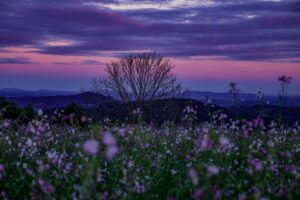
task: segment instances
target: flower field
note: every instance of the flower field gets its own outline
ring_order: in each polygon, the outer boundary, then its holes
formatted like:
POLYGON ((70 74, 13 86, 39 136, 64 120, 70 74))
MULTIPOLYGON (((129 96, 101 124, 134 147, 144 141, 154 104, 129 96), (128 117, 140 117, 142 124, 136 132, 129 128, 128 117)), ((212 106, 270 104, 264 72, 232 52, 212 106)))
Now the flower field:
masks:
POLYGON ((215 117, 212 121, 193 125, 189 123, 178 125, 167 123, 158 128, 140 121, 133 125, 89 122, 83 117, 84 126, 73 124, 66 125, 51 123, 47 116, 40 116, 27 124, 23 124, 16 121, 0 120, 0 199, 240 199, 298 199, 300 194, 300 126, 284 127, 274 123, 266 124, 260 119, 245 121, 222 120, 222 116, 215 117))

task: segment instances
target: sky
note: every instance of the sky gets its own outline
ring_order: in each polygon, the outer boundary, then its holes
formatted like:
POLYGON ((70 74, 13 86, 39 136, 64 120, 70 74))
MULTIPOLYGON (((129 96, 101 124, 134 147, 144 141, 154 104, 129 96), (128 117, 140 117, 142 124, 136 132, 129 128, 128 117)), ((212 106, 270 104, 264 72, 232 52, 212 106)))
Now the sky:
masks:
POLYGON ((230 81, 238 82, 241 89, 245 92, 252 92, 263 91, 268 94, 276 94, 278 90, 278 76, 285 75, 292 76, 293 80, 289 88, 289 94, 300 94, 300 0, 294 0, 178 0, 62 0, 10 0, 0 2, 0 88, 44 89, 65 90, 79 90, 83 87, 87 88, 92 78, 105 75, 105 68, 107 63, 130 54, 150 51, 154 51, 166 57, 175 67, 173 71, 185 88, 204 91, 227 92, 230 81))

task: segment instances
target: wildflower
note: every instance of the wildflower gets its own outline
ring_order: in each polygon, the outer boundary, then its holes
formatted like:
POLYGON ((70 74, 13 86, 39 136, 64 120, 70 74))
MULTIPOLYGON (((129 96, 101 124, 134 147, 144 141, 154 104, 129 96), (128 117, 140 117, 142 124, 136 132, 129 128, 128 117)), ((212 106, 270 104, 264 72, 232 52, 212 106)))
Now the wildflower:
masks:
POLYGON ((36 130, 34 126, 32 125, 30 125, 28 129, 29 132, 32 133, 36 133, 36 130))
POLYGON ((263 163, 259 161, 255 163, 255 168, 257 171, 261 171, 263 168, 263 163))
POLYGON ((207 168, 207 172, 211 175, 216 175, 220 173, 220 169, 216 166, 210 165, 212 166, 208 166, 207 168))
POLYGON ((6 128, 8 128, 10 125, 10 121, 6 120, 3 122, 3 127, 6 128))
POLYGON ((249 165, 253 167, 256 171, 260 171, 263 170, 263 163, 261 161, 252 159, 249 159, 248 162, 249 165))
POLYGON ((222 147, 226 146, 231 142, 225 137, 221 137, 219 138, 219 142, 221 146, 222 147))
POLYGON ((115 156, 116 155, 118 151, 118 147, 114 145, 110 145, 112 146, 108 146, 106 149, 106 155, 107 159, 111 161, 115 156))
POLYGON ((42 109, 38 109, 38 116, 42 116, 43 114, 43 110, 42 109))
POLYGON ((200 200, 202 195, 202 190, 198 188, 198 189, 195 190, 193 194, 193 199, 196 200, 200 200))
POLYGON ((212 141, 210 139, 208 134, 207 134, 205 135, 204 135, 202 140, 201 143, 201 148, 205 150, 209 150, 212 146, 212 141))
POLYGON ((83 146, 84 151, 93 156, 94 156, 98 153, 99 147, 99 145, 98 141, 94 140, 95 139, 90 139, 86 141, 83 146))
POLYGON ((199 178, 197 172, 194 168, 191 168, 189 171, 189 175, 192 180, 193 184, 196 185, 198 184, 199 178))
POLYGON ((270 139, 267 143, 268 146, 272 148, 273 147, 275 146, 274 142, 271 140, 270 139))
POLYGON ((29 137, 26 142, 26 144, 28 147, 32 146, 33 143, 31 139, 29 137))
POLYGON ((212 199, 217 200, 222 199, 222 190, 217 190, 215 193, 214 198, 212 199))
POLYGON ((245 193, 240 193, 238 197, 238 200, 246 200, 247 198, 247 194, 245 193))
POLYGON ((142 112, 141 108, 137 108, 133 110, 133 114, 136 115, 141 115, 142 113, 142 112))
POLYGON ((103 142, 106 146, 106 156, 109 161, 110 161, 114 158, 118 151, 117 143, 116 140, 113 135, 107 132, 104 132, 103 137, 103 142))
POLYGON ((41 188, 44 193, 52 193, 54 191, 54 187, 49 183, 48 183, 41 178, 40 179, 39 177, 38 182, 41 188))
POLYGON ((103 143, 108 146, 112 145, 116 145, 116 141, 112 134, 111 134, 107 132, 106 131, 103 135, 103 143))
POLYGON ((109 194, 106 190, 102 195, 102 198, 101 199, 105 200, 109 199, 109 194))
POLYGON ((135 191, 138 193, 144 193, 145 191, 145 186, 140 184, 136 182, 135 185, 135 191))
POLYGON ((4 165, 2 164, 0 164, 0 175, 4 170, 4 165))
POLYGON ((254 125, 253 123, 254 127, 255 128, 262 128, 264 126, 264 122, 262 118, 258 117, 258 118, 254 120, 254 125))
POLYGON ((127 129, 122 128, 120 129, 119 130, 119 135, 123 137, 125 136, 126 130, 127 129))
POLYGON ((81 122, 84 123, 87 121, 87 117, 86 116, 82 116, 81 118, 81 122))

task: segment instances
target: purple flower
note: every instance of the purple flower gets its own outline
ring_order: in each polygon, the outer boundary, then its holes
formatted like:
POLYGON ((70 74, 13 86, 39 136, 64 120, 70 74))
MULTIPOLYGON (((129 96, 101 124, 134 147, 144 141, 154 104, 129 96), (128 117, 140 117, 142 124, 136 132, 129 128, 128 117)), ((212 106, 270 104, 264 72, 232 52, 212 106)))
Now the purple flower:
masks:
POLYGON ((255 168, 257 171, 261 171, 263 168, 263 163, 259 161, 255 163, 255 168))
POLYGON ((198 189, 195 190, 193 194, 193 199, 196 200, 200 200, 202 195, 202 190, 198 188, 198 189))
POLYGON ((120 129, 119 130, 119 135, 123 137, 125 136, 126 130, 127 129, 122 128, 120 129))
POLYGON ((2 164, 0 164, 0 175, 4 170, 4 165, 2 164))
POLYGON ((247 198, 247 194, 245 193, 240 193, 238 196, 238 200, 246 200, 247 198))
POLYGON ((110 161, 114 158, 118 151, 117 143, 115 137, 111 134, 107 132, 104 132, 103 135, 103 142, 106 146, 106 156, 109 161, 110 161))
POLYGON ((6 120, 3 122, 3 127, 6 128, 8 128, 10 125, 10 121, 6 120))
POLYGON ((217 200, 222 199, 222 190, 217 190, 214 195, 214 198, 212 199, 217 200))
POLYGON ((201 147, 203 150, 207 150, 211 149, 212 145, 212 141, 210 139, 208 134, 204 135, 202 140, 201 143, 201 147))
POLYGON ((216 175, 220 173, 220 171, 219 167, 211 165, 212 166, 208 166, 207 168, 207 172, 211 175, 216 175))
POLYGON ((54 187, 49 183, 48 183, 41 178, 40 179, 39 177, 38 182, 41 188, 44 193, 52 193, 54 191, 54 187))
POLYGON ((106 149, 106 156, 109 161, 110 161, 114 158, 118 151, 118 147, 114 145, 110 145, 112 146, 108 146, 106 149))
POLYGON ((257 171, 262 171, 264 166, 263 167, 263 163, 261 161, 252 159, 249 159, 248 162, 249 166, 251 166, 257 171))
POLYGON ((86 141, 83 146, 84 151, 93 156, 94 156, 98 153, 99 147, 99 142, 93 139, 90 139, 86 141))
POLYGON ((145 186, 138 183, 135 183, 135 191, 138 193, 144 193, 145 191, 145 186))
POLYGON ((220 137, 219 142, 221 146, 222 147, 226 146, 230 144, 230 141, 225 137, 220 137))
POLYGON ((258 117, 258 118, 254 120, 254 127, 257 128, 262 128, 264 126, 264 122, 262 118, 258 117))
POLYGON ((113 135, 107 132, 104 132, 103 137, 103 143, 108 146, 112 145, 116 145, 116 140, 113 135))

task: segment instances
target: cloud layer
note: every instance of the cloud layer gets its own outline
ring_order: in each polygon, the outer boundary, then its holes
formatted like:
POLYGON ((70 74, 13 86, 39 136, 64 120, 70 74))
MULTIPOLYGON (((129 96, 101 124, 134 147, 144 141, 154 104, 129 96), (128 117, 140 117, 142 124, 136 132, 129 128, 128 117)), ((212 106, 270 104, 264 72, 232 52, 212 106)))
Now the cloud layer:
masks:
POLYGON ((0 49, 4 50, 8 47, 23 47, 33 48, 37 52, 42 54, 63 55, 101 55, 118 56, 125 53, 145 51, 156 51, 165 55, 178 58, 238 60, 279 60, 291 62, 298 62, 300 57, 300 2, 296 0, 269 1, 249 0, 230 1, 210 0, 198 0, 194 1, 186 0, 142 1, 127 0, 119 1, 103 1, 79 0, 75 2, 70 0, 11 0, 0 2, 0 49))
POLYGON ((29 58, 21 57, 17 57, 13 58, 0 58, 0 64, 34 64, 34 62, 32 62, 29 58))

